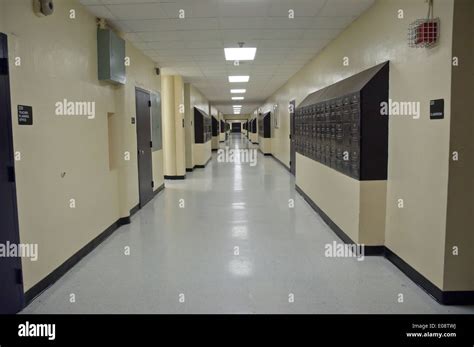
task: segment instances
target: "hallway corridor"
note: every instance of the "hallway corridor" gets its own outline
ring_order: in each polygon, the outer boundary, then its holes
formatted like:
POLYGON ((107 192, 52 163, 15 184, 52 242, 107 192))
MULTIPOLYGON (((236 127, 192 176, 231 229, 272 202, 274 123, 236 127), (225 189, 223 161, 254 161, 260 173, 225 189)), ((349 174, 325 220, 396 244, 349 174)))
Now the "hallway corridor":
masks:
MULTIPOLYGON (((294 177, 273 158, 258 153, 258 164, 253 167, 248 164, 220 163, 214 151, 212 160, 205 169, 196 169, 187 175, 184 181, 166 181, 166 188, 132 218, 132 223, 121 227, 59 280, 24 309, 22 313, 474 313, 473 307, 441 306, 382 256, 365 257, 362 262, 352 258, 327 258, 324 254, 325 245, 340 240, 294 189, 294 177), (294 199, 294 208, 289 207, 289 199, 294 199), (404 302, 398 303, 399 294, 403 294, 404 302), (72 293, 76 302, 70 303, 72 293), (128 246, 130 255, 125 255, 128 246)), ((228 142, 221 144, 221 148, 256 149, 242 134, 231 134, 228 142)))

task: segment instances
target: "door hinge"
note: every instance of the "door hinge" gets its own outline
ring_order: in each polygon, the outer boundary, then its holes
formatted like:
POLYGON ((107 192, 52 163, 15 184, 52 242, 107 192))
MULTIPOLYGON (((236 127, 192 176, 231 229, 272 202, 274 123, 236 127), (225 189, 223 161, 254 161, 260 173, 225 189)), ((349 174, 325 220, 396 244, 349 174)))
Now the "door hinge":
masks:
POLYGON ((16 284, 24 285, 23 284, 23 279, 22 270, 20 269, 15 269, 15 276, 16 284))
POLYGON ((151 107, 152 104, 150 100, 148 102, 148 107, 151 107))
POLYGON ((151 140, 150 142, 150 148, 154 147, 153 146, 153 142, 151 140))
POLYGON ((290 168, 292 163, 290 160, 289 163, 290 168))
POLYGON ((7 166, 7 172, 8 182, 14 183, 15 181, 15 170, 14 166, 7 166))
POLYGON ((154 181, 151 182, 151 187, 154 188, 154 181))

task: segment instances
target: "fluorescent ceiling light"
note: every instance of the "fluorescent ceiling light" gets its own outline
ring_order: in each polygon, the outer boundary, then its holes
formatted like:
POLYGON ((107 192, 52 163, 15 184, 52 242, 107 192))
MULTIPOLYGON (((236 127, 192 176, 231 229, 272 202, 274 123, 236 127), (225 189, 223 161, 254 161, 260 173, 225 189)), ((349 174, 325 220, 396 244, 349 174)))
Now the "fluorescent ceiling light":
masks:
POLYGON ((244 100, 244 97, 232 97, 232 100, 244 100))
POLYGON ((246 48, 243 47, 239 48, 224 48, 225 52, 225 56, 226 60, 231 61, 239 61, 250 60, 254 60, 257 48, 245 47, 246 48))
POLYGON ((233 105, 234 108, 240 108, 243 106, 241 105, 233 105))
POLYGON ((248 82, 249 80, 249 76, 228 76, 229 82, 234 83, 244 82, 248 82))
POLYGON ((246 92, 246 89, 231 89, 231 93, 235 94, 244 93, 246 92))

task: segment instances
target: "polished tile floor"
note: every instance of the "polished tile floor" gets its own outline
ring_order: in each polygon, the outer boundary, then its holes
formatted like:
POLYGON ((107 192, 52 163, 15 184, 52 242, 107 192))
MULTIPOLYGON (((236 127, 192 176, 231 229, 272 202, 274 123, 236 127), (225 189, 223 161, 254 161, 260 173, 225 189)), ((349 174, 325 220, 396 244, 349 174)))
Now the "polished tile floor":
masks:
MULTIPOLYGON (((216 152, 206 168, 189 173, 185 181, 167 181, 165 190, 133 217, 131 225, 123 226, 27 307, 23 313, 474 313, 474 307, 456 307, 439 305, 383 257, 366 257, 363 262, 352 258, 328 258, 324 256, 324 246, 334 241, 341 242, 324 222, 294 190, 294 179, 274 158, 258 155, 258 165, 218 162, 216 152), (289 199, 294 199, 294 208, 289 208, 289 199), (124 255, 125 247, 130 247, 130 255, 124 255), (70 302, 70 294, 75 294, 75 303, 70 302), (403 294, 403 303, 398 302, 399 294, 403 294)), ((234 148, 253 148, 246 139, 234 134, 226 145, 234 148)))

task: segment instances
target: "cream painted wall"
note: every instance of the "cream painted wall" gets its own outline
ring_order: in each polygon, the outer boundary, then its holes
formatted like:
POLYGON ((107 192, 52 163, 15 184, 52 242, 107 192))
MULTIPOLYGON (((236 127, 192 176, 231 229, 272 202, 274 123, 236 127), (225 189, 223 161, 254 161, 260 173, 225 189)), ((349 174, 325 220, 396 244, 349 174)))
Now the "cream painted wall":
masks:
POLYGON ((163 150, 159 150, 152 152, 153 175, 154 187, 154 191, 155 191, 161 187, 164 183, 163 164, 163 150))
MULTIPOLYGON (((15 151, 21 152, 21 160, 16 162, 18 208, 21 242, 39 244, 39 258, 37 262, 23 261, 24 289, 28 290, 90 241, 121 217, 129 214, 129 210, 138 203, 138 191, 136 145, 136 130, 129 120, 135 113, 134 86, 140 86, 149 90, 160 91, 160 79, 152 73, 154 64, 131 45, 126 45, 126 54, 131 57, 131 67, 127 68, 127 84, 123 86, 114 86, 97 81, 97 50, 95 18, 87 12, 78 2, 70 0, 55 1, 55 15, 40 18, 33 14, 31 1, 27 0, 8 1, 1 13, 7 13, 3 28, 9 35, 13 127, 15 151), (90 101, 96 104, 96 116, 93 120, 83 116, 59 116, 55 114, 55 103, 65 98, 70 101, 90 101), (32 126, 19 126, 16 120, 16 109, 18 104, 33 106, 34 122, 32 126), (113 151, 109 156, 109 130, 115 139, 113 151), (22 63, 19 68, 12 65, 13 57, 22 57, 22 63), (123 159, 123 151, 131 151, 131 160, 127 163, 123 159), (68 14, 71 8, 76 9, 76 20, 69 19, 68 14), (110 112, 115 118, 110 129, 107 117, 110 112), (76 208, 70 208, 70 199, 76 199, 76 208)), ((160 163, 154 161, 155 175, 160 176, 160 163)))
POLYGON ((219 140, 220 142, 224 142, 225 140, 225 132, 221 132, 221 128, 220 127, 221 121, 225 121, 224 118, 224 116, 222 112, 218 111, 219 115, 219 132, 220 130, 219 140))
POLYGON ((185 129, 183 126, 185 115, 184 98, 185 90, 183 80, 181 76, 166 75, 162 77, 162 106, 163 150, 164 170, 165 176, 184 176, 186 172, 186 161, 185 129))
POLYGON ((271 154, 271 145, 272 141, 271 138, 267 138, 261 137, 259 135, 258 139, 259 145, 259 149, 265 154, 271 154))
POLYGON ((212 154, 211 149, 211 141, 209 141, 203 144, 194 144, 194 156, 196 165, 206 165, 210 159, 212 154))
POLYGON ((193 161, 193 155, 194 133, 194 111, 190 103, 191 98, 190 97, 191 87, 191 83, 185 83, 184 86, 185 111, 185 145, 186 149, 185 153, 186 161, 186 169, 193 169, 194 166, 193 161))
POLYGON ((6 30, 5 25, 5 4, 6 0, 0 0, 0 32, 4 32, 6 30))
POLYGON ((175 104, 174 108, 175 112, 175 127, 176 135, 175 139, 176 143, 176 167, 177 175, 181 176, 186 174, 185 151, 185 138, 184 117, 185 108, 184 107, 184 84, 182 76, 174 76, 174 88, 175 104))
MULTIPOLYGON (((262 106, 262 114, 278 103, 281 111, 281 124, 279 129, 273 129, 272 153, 282 162, 289 163, 289 125, 288 102, 295 98, 297 105, 310 93, 386 60, 390 60, 390 77, 389 98, 400 101, 420 101, 422 118, 418 120, 392 117, 389 122, 389 154, 386 219, 386 245, 393 251, 439 287, 443 287, 444 248, 445 242, 450 110, 451 95, 450 91, 453 8, 453 0, 434 0, 435 15, 441 17, 441 41, 437 47, 430 49, 414 49, 408 47, 406 38, 408 26, 414 19, 426 17, 427 6, 425 0, 378 0, 371 8, 354 22, 338 37, 267 100, 266 104, 262 106), (428 113, 430 99, 445 98, 445 121, 430 121, 428 113), (404 9, 405 19, 397 19, 397 13, 400 8, 404 9), (405 208, 399 209, 396 202, 401 197, 405 202, 405 208), (350 57, 349 67, 342 66, 343 57, 350 57)), ((298 176, 300 172, 297 161, 296 171, 298 176)), ((333 182, 334 187, 343 181, 333 182)), ((347 194, 353 194, 352 190, 348 188, 347 194)))
MULTIPOLYGON (((211 115, 215 117, 217 119, 218 123, 218 128, 219 126, 219 113, 217 109, 209 104, 209 115, 211 115)), ((212 141, 211 146, 212 150, 218 149, 219 148, 219 144, 220 134, 217 136, 212 136, 212 141)))

